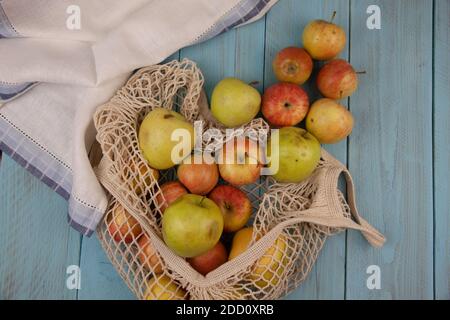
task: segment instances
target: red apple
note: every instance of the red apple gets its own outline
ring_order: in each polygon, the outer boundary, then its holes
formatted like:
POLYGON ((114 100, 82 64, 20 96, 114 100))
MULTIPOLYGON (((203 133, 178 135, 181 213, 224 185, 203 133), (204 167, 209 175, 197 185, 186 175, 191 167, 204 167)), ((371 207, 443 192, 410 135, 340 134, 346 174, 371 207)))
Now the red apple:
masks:
POLYGON ((322 67, 317 76, 317 87, 324 97, 337 100, 338 99, 343 99, 349 97, 358 88, 358 79, 357 74, 352 66, 347 61, 340 59, 331 61, 322 67))
POLYGON ((112 210, 107 219, 108 226, 108 230, 110 234, 116 242, 120 242, 122 240, 126 243, 130 243, 139 236, 142 232, 141 227, 137 220, 133 217, 118 203, 116 203, 112 210))
POLYGON ((150 242, 149 237, 144 233, 138 240, 138 246, 139 250, 138 254, 138 258, 141 264, 148 269, 153 271, 154 273, 158 274, 163 272, 163 267, 161 262, 154 248, 150 242))
POLYGON ((309 109, 309 101, 307 93, 300 87, 294 84, 284 82, 273 85, 264 92, 262 106, 262 112, 264 116, 269 122, 271 124, 278 127, 293 126, 302 121, 305 117, 309 109))
POLYGON ((191 193, 199 195, 205 195, 211 191, 216 185, 218 181, 219 177, 219 173, 217 165, 215 163, 211 164, 204 163, 196 164, 194 162, 194 155, 188 159, 189 160, 184 162, 178 167, 177 172, 177 176, 180 181, 191 193))
POLYGON ((221 150, 221 158, 218 166, 220 174, 225 181, 235 186, 240 186, 256 182, 261 173, 261 165, 260 161, 261 157, 261 151, 256 141, 251 141, 247 138, 241 140, 240 144, 239 139, 233 139, 224 144, 223 148, 221 150))
POLYGON ((220 208, 224 218, 224 226, 223 230, 226 232, 234 232, 240 230, 246 224, 250 217, 252 212, 252 208, 250 200, 244 192, 234 187, 226 185, 219 185, 207 196, 216 203, 220 208))
POLYGON ((304 48, 289 47, 278 52, 273 61, 272 64, 274 72, 278 80, 284 82, 288 82, 300 85, 304 83, 308 80, 311 75, 313 68, 313 62, 311 57, 304 48))
POLYGON ((157 194, 156 199, 157 204, 160 208, 163 213, 167 207, 181 196, 188 193, 186 189, 180 182, 176 181, 167 182, 160 186, 161 192, 157 194))
POLYGON ((200 274, 205 275, 217 268, 221 265, 227 262, 228 256, 227 252, 224 245, 219 241, 214 247, 202 255, 187 259, 187 260, 195 270, 199 272, 200 274))

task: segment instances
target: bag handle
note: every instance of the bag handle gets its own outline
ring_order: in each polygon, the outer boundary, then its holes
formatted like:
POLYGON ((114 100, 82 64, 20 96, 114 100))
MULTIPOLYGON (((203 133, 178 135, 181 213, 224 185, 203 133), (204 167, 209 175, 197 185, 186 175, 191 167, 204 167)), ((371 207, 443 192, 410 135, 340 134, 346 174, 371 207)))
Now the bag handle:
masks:
MULTIPOLYGON (((373 246, 378 248, 383 246, 386 240, 384 236, 377 230, 373 227, 365 220, 361 217, 356 206, 355 191, 354 182, 349 172, 346 168, 342 171, 344 174, 346 182, 348 203, 351 213, 353 217, 357 223, 352 222, 356 225, 361 226, 358 228, 369 243, 373 246)), ((354 227, 350 226, 348 227, 355 229, 354 227)))
POLYGON ((351 214, 355 221, 345 218, 338 218, 342 223, 337 223, 343 227, 349 228, 361 231, 366 240, 373 246, 377 248, 383 246, 386 240, 383 235, 360 216, 356 204, 354 183, 351 175, 347 168, 330 154, 326 150, 322 149, 322 158, 329 163, 334 169, 332 173, 330 173, 333 178, 333 185, 338 183, 338 176, 343 173, 346 181, 347 197, 347 202, 349 206, 351 214))

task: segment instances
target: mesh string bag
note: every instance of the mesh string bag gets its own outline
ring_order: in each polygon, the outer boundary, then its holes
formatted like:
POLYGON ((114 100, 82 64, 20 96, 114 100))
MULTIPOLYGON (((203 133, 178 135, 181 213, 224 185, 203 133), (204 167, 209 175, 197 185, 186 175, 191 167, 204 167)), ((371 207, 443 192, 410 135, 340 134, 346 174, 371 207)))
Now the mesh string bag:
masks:
MULTIPOLYGON (((112 263, 129 287, 139 299, 279 299, 295 289, 309 274, 327 237, 342 231, 347 228, 359 230, 372 246, 381 247, 386 239, 359 215, 356 207, 353 181, 346 167, 323 149, 318 167, 308 179, 300 183, 279 184, 270 177, 263 177, 256 183, 243 188, 251 200, 254 213, 250 223, 253 228, 250 244, 246 251, 204 276, 195 271, 184 258, 178 256, 166 246, 162 238, 161 221, 164 198, 160 187, 163 182, 174 180, 175 169, 158 172, 149 167, 140 151, 137 136, 139 125, 147 113, 158 107, 177 110, 190 122, 202 120, 205 128, 226 131, 210 115, 203 89, 204 78, 195 63, 186 59, 144 68, 135 73, 110 101, 99 107, 94 117, 98 140, 103 156, 95 169, 99 180, 109 194, 109 206, 97 230, 101 244, 112 263), (339 175, 344 175, 347 186, 348 203, 338 187, 339 175)), ((259 117, 235 132, 235 136, 245 134, 252 130, 269 131, 269 126, 259 117)), ((218 148, 214 143, 204 142, 203 148, 218 148)))

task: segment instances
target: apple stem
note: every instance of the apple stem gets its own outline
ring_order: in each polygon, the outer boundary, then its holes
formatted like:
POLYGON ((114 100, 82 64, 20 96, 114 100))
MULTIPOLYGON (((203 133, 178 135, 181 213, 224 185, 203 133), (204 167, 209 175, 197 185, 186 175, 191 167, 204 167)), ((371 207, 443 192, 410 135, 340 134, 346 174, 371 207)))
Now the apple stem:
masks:
POLYGON ((202 205, 203 200, 207 197, 203 196, 199 204, 200 205, 202 205))
POLYGON ((330 20, 330 22, 331 24, 334 20, 336 16, 337 12, 338 11, 334 11, 330 20))
POLYGON ((254 81, 247 83, 251 86, 255 87, 260 84, 260 82, 255 80, 256 81, 254 81))

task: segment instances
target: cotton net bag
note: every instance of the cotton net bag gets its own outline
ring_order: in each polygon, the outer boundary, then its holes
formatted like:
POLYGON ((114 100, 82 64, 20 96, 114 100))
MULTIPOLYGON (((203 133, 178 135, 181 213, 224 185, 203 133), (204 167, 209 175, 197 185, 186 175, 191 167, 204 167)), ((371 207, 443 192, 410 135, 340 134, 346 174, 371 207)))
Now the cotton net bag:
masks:
MULTIPOLYGON (((308 179, 300 183, 285 184, 275 182, 271 177, 262 177, 258 183, 248 186, 244 190, 252 201, 253 217, 249 223, 253 226, 252 242, 245 252, 204 276, 194 270, 184 258, 178 256, 166 246, 162 239, 161 220, 164 201, 160 185, 175 178, 175 169, 155 173, 148 165, 140 151, 137 136, 140 123, 148 112, 157 107, 177 110, 192 122, 203 119, 205 127, 225 131, 210 116, 205 96, 202 90, 204 80, 201 72, 193 61, 185 60, 139 69, 109 102, 99 107, 95 115, 95 125, 98 132, 97 137, 103 155, 96 171, 99 180, 110 194, 109 206, 97 230, 100 241, 110 260, 126 283, 139 299, 279 299, 295 289, 309 274, 327 237, 348 228, 360 230, 372 246, 381 247, 385 238, 360 217, 356 208, 352 178, 345 167, 323 149, 319 166, 308 179), (345 177, 347 185, 348 203, 338 188, 338 178, 342 173, 345 177)), ((245 134, 251 130, 269 130, 269 126, 260 117, 236 131, 235 135, 245 134)), ((204 147, 218 148, 205 143, 204 147)))

